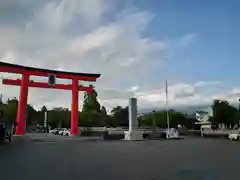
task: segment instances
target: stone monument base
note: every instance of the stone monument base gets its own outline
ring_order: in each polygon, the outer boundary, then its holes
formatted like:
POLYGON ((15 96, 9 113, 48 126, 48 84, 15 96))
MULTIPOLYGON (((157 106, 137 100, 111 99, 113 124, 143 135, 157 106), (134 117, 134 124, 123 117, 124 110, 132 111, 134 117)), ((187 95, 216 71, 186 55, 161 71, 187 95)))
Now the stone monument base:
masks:
POLYGON ((136 141, 140 141, 143 140, 143 135, 141 131, 138 131, 134 130, 132 131, 124 131, 124 140, 136 141))

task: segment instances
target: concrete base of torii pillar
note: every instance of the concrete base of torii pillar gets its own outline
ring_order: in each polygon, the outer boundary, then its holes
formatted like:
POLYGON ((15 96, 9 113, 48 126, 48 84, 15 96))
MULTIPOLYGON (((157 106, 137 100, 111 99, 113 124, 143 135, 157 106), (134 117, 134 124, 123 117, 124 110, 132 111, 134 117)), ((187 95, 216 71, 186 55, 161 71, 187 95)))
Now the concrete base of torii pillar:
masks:
POLYGON ((135 141, 139 141, 143 140, 143 133, 141 131, 134 130, 130 131, 124 131, 124 137, 125 135, 124 140, 135 141))
POLYGON ((134 141, 139 140, 143 140, 143 135, 142 131, 138 130, 137 127, 138 129, 137 120, 137 99, 135 98, 130 98, 129 101, 129 129, 128 131, 124 131, 125 140, 130 140, 134 141))

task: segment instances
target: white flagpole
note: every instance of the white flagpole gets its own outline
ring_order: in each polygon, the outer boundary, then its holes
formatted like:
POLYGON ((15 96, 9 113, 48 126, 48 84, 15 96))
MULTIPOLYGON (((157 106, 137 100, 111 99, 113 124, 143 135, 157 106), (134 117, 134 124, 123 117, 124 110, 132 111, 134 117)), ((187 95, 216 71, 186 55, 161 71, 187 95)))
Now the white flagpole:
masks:
POLYGON ((166 95, 166 109, 167 123, 167 128, 169 129, 170 128, 169 117, 169 112, 168 105, 169 107, 168 96, 168 85, 167 80, 165 81, 166 85, 165 83, 166 93, 165 91, 166 95))

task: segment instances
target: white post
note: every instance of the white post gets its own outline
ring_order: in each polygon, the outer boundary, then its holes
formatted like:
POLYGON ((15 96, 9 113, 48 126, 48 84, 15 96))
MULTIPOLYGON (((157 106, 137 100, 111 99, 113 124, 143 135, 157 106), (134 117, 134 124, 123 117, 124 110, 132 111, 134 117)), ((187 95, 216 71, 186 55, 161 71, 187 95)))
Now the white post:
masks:
POLYGON ((130 98, 129 101, 129 130, 130 132, 136 129, 137 127, 137 99, 135 98, 130 98))
POLYGON ((142 131, 141 133, 138 129, 137 131, 138 126, 137 119, 137 99, 135 98, 130 98, 129 101, 129 127, 128 131, 124 131, 125 139, 126 140, 143 140, 142 131))

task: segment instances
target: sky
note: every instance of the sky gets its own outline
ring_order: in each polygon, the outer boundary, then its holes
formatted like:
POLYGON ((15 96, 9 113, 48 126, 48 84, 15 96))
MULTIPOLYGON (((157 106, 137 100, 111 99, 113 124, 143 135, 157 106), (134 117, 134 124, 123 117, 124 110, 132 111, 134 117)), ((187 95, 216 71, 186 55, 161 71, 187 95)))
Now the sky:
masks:
MULTIPOLYGON (((152 108, 165 107, 165 79, 168 83, 169 101, 170 106, 193 105, 202 105, 211 104, 214 98, 235 102, 240 93, 239 73, 240 41, 240 25, 239 21, 240 15, 238 11, 240 2, 236 0, 227 1, 223 0, 203 0, 199 1, 183 0, 158 0, 36 0, 0 0, 0 61, 48 69, 63 70, 74 72, 101 73, 101 77, 95 84, 100 103, 110 109, 118 105, 125 106, 128 102, 128 98, 137 96, 139 108, 152 108)), ((71 91, 66 91, 32 88, 29 92, 28 102, 38 108, 44 105, 49 108, 58 107, 71 107, 71 91)), ((1 85, 1 92, 5 98, 19 96, 19 87, 1 85)), ((1 78, 19 78, 20 74, 0 73, 1 78)), ((47 78, 31 77, 35 81, 47 81, 47 78)), ((83 92, 80 92, 80 109, 83 101, 83 92)), ((57 80, 58 83, 72 83, 68 80, 57 80)), ((80 84, 87 85, 90 83, 81 81, 80 84)))

